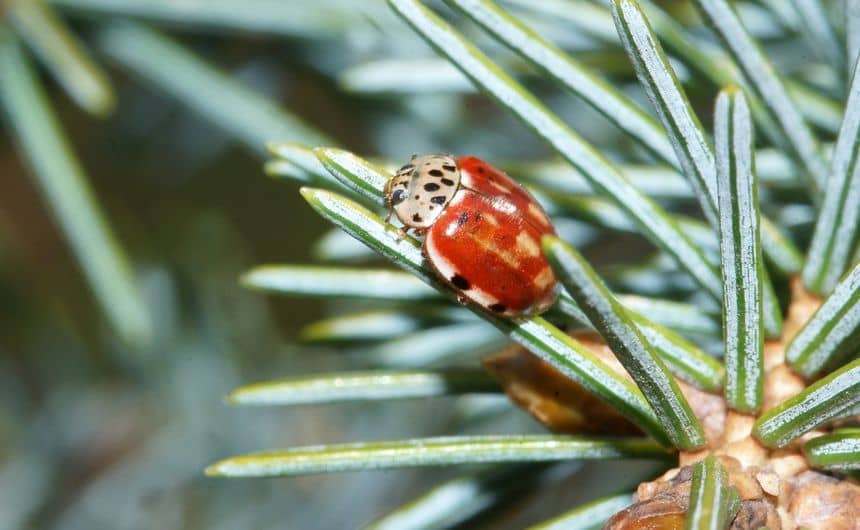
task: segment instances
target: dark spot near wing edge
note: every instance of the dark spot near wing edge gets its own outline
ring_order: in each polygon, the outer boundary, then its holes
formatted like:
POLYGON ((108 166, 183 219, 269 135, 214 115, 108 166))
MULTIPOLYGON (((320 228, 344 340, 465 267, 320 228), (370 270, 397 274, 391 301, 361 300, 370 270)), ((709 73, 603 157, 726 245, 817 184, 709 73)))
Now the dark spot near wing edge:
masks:
POLYGON ((457 288, 465 291, 470 289, 471 285, 469 281, 465 278, 459 275, 460 274, 456 274, 450 278, 451 283, 457 288))

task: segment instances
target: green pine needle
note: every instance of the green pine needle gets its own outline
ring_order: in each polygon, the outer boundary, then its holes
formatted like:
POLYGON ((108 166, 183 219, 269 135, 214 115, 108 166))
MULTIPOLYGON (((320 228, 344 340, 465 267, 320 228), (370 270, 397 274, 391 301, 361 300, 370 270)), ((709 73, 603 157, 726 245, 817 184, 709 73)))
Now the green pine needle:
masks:
POLYGON ((555 80, 594 108, 627 134, 637 140, 659 158, 670 165, 679 168, 672 146, 654 119, 635 104, 625 95, 594 72, 576 61, 488 0, 446 0, 451 5, 456 7, 500 41, 537 68, 546 76, 555 80))
POLYGON ((0 26, 0 104, 9 120, 9 130, 15 136, 23 156, 30 162, 33 175, 61 230, 69 244, 101 308, 117 335, 129 344, 140 347, 149 345, 154 333, 152 319, 127 257, 115 238, 89 184, 81 164, 75 155, 43 88, 38 81, 36 74, 14 36, 0 26))
POLYGON ((628 438, 603 439, 576 436, 544 435, 512 436, 465 436, 311 446, 294 448, 281 451, 270 451, 229 458, 209 466, 205 472, 210 476, 237 477, 271 477, 336 472, 463 464, 481 464, 505 462, 542 462, 566 460, 653 459, 667 458, 669 454, 655 442, 646 439, 628 438))
POLYGON ((837 471, 853 471, 860 470, 860 428, 841 428, 832 433, 815 438, 805 444, 803 450, 808 462, 815 468, 837 471))
POLYGON ((398 507, 392 512, 362 528, 366 530, 417 530, 451 528, 463 525, 473 518, 495 507, 501 507, 507 502, 512 501, 540 484, 547 472, 548 466, 544 464, 511 464, 497 466, 447 481, 398 507))
POLYGON ((819 145, 788 93, 782 80, 755 40, 748 33, 731 3, 727 0, 694 0, 697 6, 705 19, 720 37, 725 47, 743 72, 751 87, 769 110, 785 137, 790 151, 804 168, 812 190, 816 193, 823 189, 826 178, 826 168, 819 152, 819 145))
POLYGON ((261 382, 241 387, 228 394, 227 402, 237 405, 299 405, 367 400, 408 399, 467 393, 497 393, 501 391, 500 387, 485 371, 478 369, 457 369, 453 370, 419 371, 382 371, 362 372, 356 371, 295 377, 274 381, 261 382))
POLYGON ((602 527, 606 521, 615 514, 631 504, 633 495, 629 493, 623 493, 602 498, 578 507, 553 519, 531 527, 527 530, 596 530, 602 527))
POLYGON ((106 73, 90 56, 84 47, 63 21, 44 0, 12 0, 7 2, 6 15, 11 25, 46 66, 75 102, 86 111, 101 117, 109 115, 114 110, 116 97, 106 73))
POLYGON ((857 161, 860 156, 860 80, 859 63, 855 68, 842 123, 832 158, 830 171, 824 189, 824 197, 816 224, 814 235, 807 254, 807 262, 803 272, 804 285, 812 291, 821 294, 829 294, 849 266, 860 235, 860 166, 857 161))
POLYGON ((763 304, 762 300, 764 276, 759 234, 758 191, 752 160, 753 141, 749 110, 742 92, 731 88, 722 91, 717 100, 715 113, 717 181, 717 200, 720 218, 722 269, 724 288, 723 293, 724 360, 727 372, 725 395, 729 407, 745 412, 756 412, 761 406, 764 381, 763 350, 763 304))
MULTIPOLYGON (((238 82, 235 78, 216 69, 190 51, 163 34, 140 24, 128 22, 114 22, 106 25, 98 35, 99 46, 108 55, 145 82, 183 103, 238 139, 250 149, 262 155, 266 154, 266 147, 272 139, 289 140, 311 144, 331 144, 331 140, 279 106, 274 101, 238 82)), ((311 153, 296 151, 293 158, 298 167, 311 174, 325 173, 311 153)))
POLYGON ((798 332, 786 348, 786 359, 797 372, 809 378, 813 377, 833 364, 850 356, 856 357, 860 341, 860 263, 835 287, 832 293, 798 332))
MULTIPOLYGON (((717 211, 716 163, 714 154, 704 131, 676 77, 675 73, 656 37, 653 33, 644 14, 635 2, 616 0, 613 4, 613 12, 618 30, 628 54, 634 64, 640 83, 645 89, 671 139, 674 150, 684 169, 685 174, 695 190, 706 218, 716 231, 720 231, 720 221, 717 211)), ((768 278, 764 286, 764 294, 766 310, 764 324, 768 337, 779 337, 782 327, 781 312, 773 289, 768 278)), ((774 255, 780 255, 792 251, 793 245, 783 237, 771 241, 774 255)), ((765 236, 779 236, 779 231, 771 224, 765 236)))
POLYGON ((244 286, 256 290, 284 295, 321 297, 389 300, 416 301, 440 299, 440 294, 427 286, 410 274, 395 270, 352 267, 315 266, 303 265, 262 265, 253 268, 242 276, 240 281, 244 286))
POLYGON ((676 447, 686 450, 700 448, 705 442, 702 427, 665 365, 628 315, 626 310, 615 298, 580 254, 556 237, 544 236, 543 249, 559 280, 574 298, 642 391, 660 419, 671 441, 676 447))
POLYGON ((689 507, 685 518, 685 530, 726 530, 740 508, 740 498, 737 490, 729 485, 729 479, 728 474, 716 456, 710 455, 703 460, 696 463, 693 468, 689 507))
POLYGON ((860 358, 850 363, 813 384, 800 393, 761 415, 754 425, 753 434, 764 444, 771 447, 782 447, 811 430, 832 420, 852 414, 860 403, 860 358))
POLYGON ((510 344, 507 338, 497 330, 483 322, 477 321, 431 327, 390 340, 365 350, 359 350, 354 358, 367 366, 397 368, 413 368, 444 365, 462 359, 475 363, 480 355, 496 352, 510 344))

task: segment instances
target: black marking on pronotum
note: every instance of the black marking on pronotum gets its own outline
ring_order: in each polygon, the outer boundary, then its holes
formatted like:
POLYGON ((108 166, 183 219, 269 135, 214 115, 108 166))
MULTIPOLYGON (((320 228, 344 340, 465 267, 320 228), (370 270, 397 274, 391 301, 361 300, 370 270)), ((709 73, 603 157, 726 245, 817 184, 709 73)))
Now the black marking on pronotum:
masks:
POLYGON ((446 185, 447 186, 452 186, 454 185, 454 181, 450 179, 446 178, 442 178, 441 180, 442 184, 446 185))
POLYGON ((501 313, 505 312, 507 308, 504 304, 498 303, 496 303, 489 306, 489 309, 493 312, 497 313, 501 313))
POLYGON ((442 168, 447 171, 452 172, 456 171, 456 167, 451 165, 443 165, 442 168))
POLYGON ((442 171, 437 169, 433 169, 428 171, 428 174, 435 177, 442 177, 443 175, 442 171))
POLYGON ((460 274, 456 274, 449 279, 453 285, 459 289, 464 290, 470 290, 471 286, 470 282, 465 278, 459 275, 460 274))
POLYGON ((440 185, 435 183, 425 183, 423 187, 426 191, 430 192, 437 191, 440 187, 440 185))
POLYGON ((468 212, 462 212, 459 216, 457 222, 460 226, 468 222, 469 218, 469 216, 468 212))
POLYGON ((410 164, 406 164, 400 168, 399 172, 402 172, 413 169, 414 167, 414 165, 410 164))
POLYGON ((444 204, 446 200, 445 196, 439 195, 441 196, 435 196, 430 199, 430 202, 440 205, 444 204))
POLYGON ((416 213, 416 214, 413 215, 412 220, 415 222, 422 222, 423 219, 422 219, 420 215, 416 213))

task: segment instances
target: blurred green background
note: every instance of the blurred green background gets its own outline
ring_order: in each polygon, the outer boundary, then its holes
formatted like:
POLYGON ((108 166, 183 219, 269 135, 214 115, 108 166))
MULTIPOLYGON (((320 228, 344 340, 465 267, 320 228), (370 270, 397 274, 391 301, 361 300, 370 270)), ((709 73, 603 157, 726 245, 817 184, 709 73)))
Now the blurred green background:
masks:
MULTIPOLYGON (((337 145, 368 156, 396 162, 426 151, 471 154, 496 162, 546 159, 548 150, 509 115, 478 94, 378 0, 264 0, 183 2, 176 0, 8 0, 0 5, 0 101, 5 119, 0 137, 0 528, 184 528, 356 528, 458 472, 432 469, 266 480, 220 480, 203 477, 204 466, 224 456, 265 449, 319 443, 461 433, 541 432, 539 426, 514 408, 475 422, 475 397, 282 409, 230 408, 222 398, 236 386, 261 379, 361 366, 356 345, 302 344, 298 335, 309 323, 366 303, 270 297, 241 288, 238 278, 252 266, 267 263, 309 263, 317 260, 316 243, 331 230, 300 198, 297 184, 265 176, 268 140, 337 145), (57 209, 69 194, 48 201, 40 189, 69 172, 51 167, 59 155, 46 139, 67 140, 117 245, 114 251, 91 247, 86 237, 77 249, 100 263, 129 260, 131 293, 143 309, 144 333, 126 335, 108 315, 124 295, 109 285, 101 299, 94 294, 100 279, 86 276, 68 240, 69 218, 57 218, 57 209), (90 99, 73 89, 90 79, 90 99), (27 84, 32 83, 47 95, 42 103, 27 84)), ((525 80, 560 116, 608 155, 650 161, 591 109, 531 74, 519 60, 459 17, 451 17, 472 40, 525 80)), ((518 8, 528 2, 507 2, 524 22, 643 101, 623 49, 597 29, 518 8)), ((537 499, 523 495, 483 526, 520 528, 535 504, 566 506, 601 493, 600 484, 627 464, 604 464, 572 480, 558 473, 559 486, 537 499)), ((762 7, 746 3, 745 21, 778 61, 789 62, 796 48, 780 47, 785 23, 769 17, 762 7)), ((620 256, 592 244, 588 254, 602 264, 642 258, 648 247, 637 241, 620 256)), ((694 104, 710 105, 714 90, 684 78, 694 104)))

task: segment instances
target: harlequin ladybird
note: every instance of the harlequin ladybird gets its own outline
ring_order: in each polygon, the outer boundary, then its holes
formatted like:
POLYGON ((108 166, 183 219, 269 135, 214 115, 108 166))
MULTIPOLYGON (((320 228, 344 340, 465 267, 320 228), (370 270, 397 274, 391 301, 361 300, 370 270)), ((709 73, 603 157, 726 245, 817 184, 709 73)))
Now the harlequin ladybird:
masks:
POLYGON ((425 236, 422 248, 425 257, 438 276, 458 292, 461 302, 471 301, 493 312, 507 316, 518 316, 543 312, 553 303, 556 293, 556 279, 541 250, 541 236, 556 233, 546 213, 525 189, 503 172, 475 157, 455 157, 443 154, 415 156, 394 175, 386 185, 385 194, 390 216, 393 212, 404 225, 404 230, 425 236))

